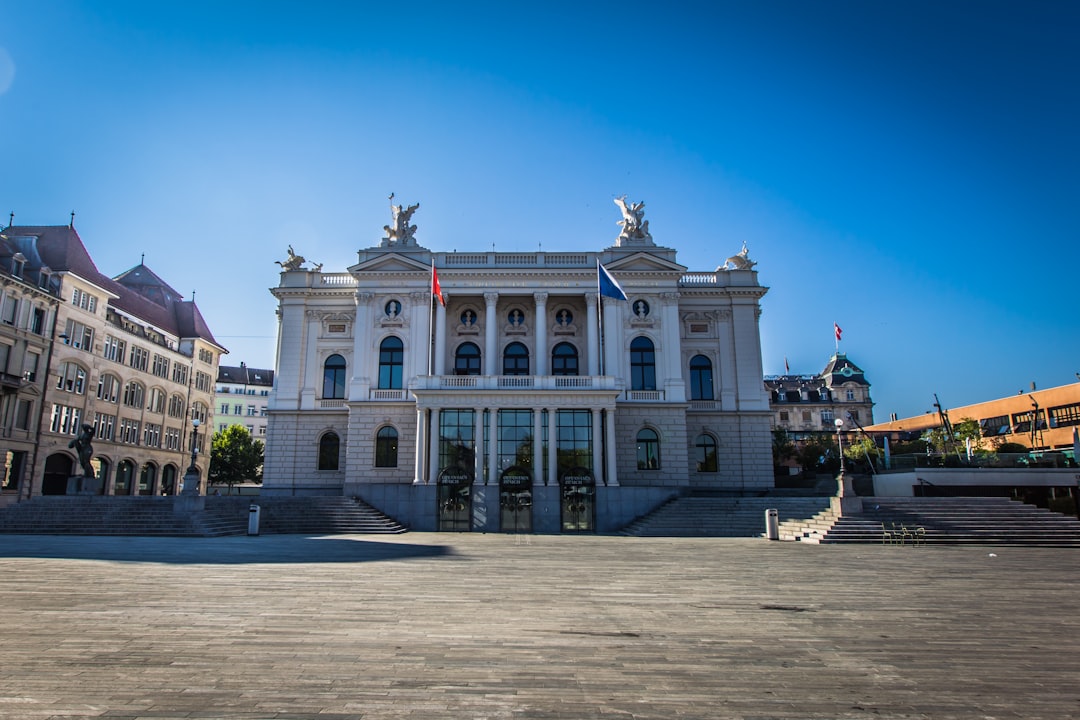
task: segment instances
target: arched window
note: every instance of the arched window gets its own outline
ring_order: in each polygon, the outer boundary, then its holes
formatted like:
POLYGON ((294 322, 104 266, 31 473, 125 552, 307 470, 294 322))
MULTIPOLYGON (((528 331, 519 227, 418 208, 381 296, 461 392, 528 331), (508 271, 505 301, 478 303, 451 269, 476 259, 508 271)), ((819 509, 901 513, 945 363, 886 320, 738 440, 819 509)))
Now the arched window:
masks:
POLYGON ((100 377, 97 392, 98 399, 114 404, 118 402, 121 385, 119 378, 114 375, 107 373, 103 373, 100 377))
POLYGON ((85 393, 86 375, 86 371, 74 362, 65 362, 60 365, 58 371, 58 380, 56 388, 67 392, 81 395, 85 393))
POLYGON ((503 375, 513 376, 529 375, 529 357, 528 350, 524 344, 515 342, 508 345, 504 350, 503 363, 503 375))
POLYGON ((379 429, 376 436, 375 453, 375 467, 397 467, 398 461, 398 434, 395 428, 386 426, 379 429))
POLYGON ((159 414, 163 414, 165 407, 165 391, 160 388, 151 388, 148 399, 147 410, 159 414))
POLYGON ((689 365, 690 375, 690 386, 691 400, 714 400, 713 388, 712 367, 711 361, 703 355, 695 355, 690 361, 689 365))
POLYGON ((403 344, 401 340, 393 335, 383 340, 380 346, 379 367, 379 381, 378 388, 383 389, 402 389, 403 349, 403 344))
POLYGON ((631 390, 656 390, 655 363, 655 353, 654 346, 651 340, 643 336, 639 336, 632 341, 630 346, 631 390))
POLYGON ((551 365, 552 371, 552 375, 559 376, 577 376, 579 372, 578 353, 576 348, 571 344, 567 342, 563 342, 556 345, 552 351, 552 360, 551 365))
POLYGON ((701 433, 695 440, 695 455, 697 472, 717 472, 718 468, 716 451, 717 445, 716 440, 710 435, 706 433, 701 433))
POLYGON ((143 385, 135 381, 130 381, 124 386, 123 404, 127 406, 142 409, 145 396, 145 389, 143 385))
POLYGON ((455 364, 454 371, 456 375, 481 375, 481 358, 480 351, 477 345, 470 342, 466 342, 459 346, 455 354, 455 364))
POLYGON ((644 428, 638 432, 636 440, 637 468, 640 470, 651 470, 660 468, 660 455, 659 438, 656 432, 649 428, 644 428))
POLYGON ((318 470, 339 470, 339 462, 340 440, 338 435, 332 431, 324 434, 319 440, 318 459, 318 470))
POLYGON ((170 417, 181 418, 185 416, 185 402, 183 397, 177 394, 175 394, 170 397, 168 408, 168 413, 170 417))
POLYGON ((334 354, 327 358, 324 364, 324 373, 322 399, 343 399, 345 395, 345 382, 346 362, 342 355, 334 354))

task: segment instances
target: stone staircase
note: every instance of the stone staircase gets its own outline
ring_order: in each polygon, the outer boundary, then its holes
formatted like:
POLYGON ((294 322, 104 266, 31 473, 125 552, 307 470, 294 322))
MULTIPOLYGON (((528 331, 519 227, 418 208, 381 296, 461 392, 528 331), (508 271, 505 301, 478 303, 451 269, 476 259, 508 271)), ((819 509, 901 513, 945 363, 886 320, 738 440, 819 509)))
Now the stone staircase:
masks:
POLYGON ((0 533, 67 535, 117 535, 140 536, 207 537, 247 534, 251 503, 261 507, 260 534, 280 534, 403 533, 406 528, 355 497, 206 497, 204 511, 177 515, 173 513, 174 497, 46 496, 0 509, 0 533))
POLYGON ((976 544, 1001 545, 1080 546, 1080 522, 1076 518, 1006 498, 967 497, 912 498, 894 497, 884 498, 864 497, 862 513, 837 518, 830 510, 803 521, 781 523, 780 539, 825 544, 894 542, 900 544, 976 544))
POLYGON ((765 533, 765 513, 767 509, 775 508, 782 523, 811 517, 828 509, 829 497, 767 496, 738 497, 710 496, 687 496, 674 498, 653 511, 629 524, 619 534, 640 537, 763 537, 765 533))

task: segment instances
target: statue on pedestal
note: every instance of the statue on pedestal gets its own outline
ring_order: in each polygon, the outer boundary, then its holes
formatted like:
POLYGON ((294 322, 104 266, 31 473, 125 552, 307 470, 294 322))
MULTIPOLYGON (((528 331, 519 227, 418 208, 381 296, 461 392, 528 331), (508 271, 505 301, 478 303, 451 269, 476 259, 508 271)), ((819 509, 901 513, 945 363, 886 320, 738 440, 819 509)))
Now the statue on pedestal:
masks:
MULTIPOLYGON (((404 208, 400 205, 391 205, 392 219, 392 225, 384 225, 386 236, 383 241, 383 246, 398 245, 409 245, 410 241, 415 244, 414 235, 417 229, 417 225, 409 225, 412 215, 419 207, 419 203, 404 208)), ((393 194, 389 197, 393 200, 393 194)))
POLYGON ((648 221, 643 219, 645 202, 627 203, 625 195, 614 199, 614 203, 619 207, 624 218, 616 223, 623 228, 617 240, 619 244, 625 241, 651 242, 652 237, 648 229, 648 221))
POLYGON ((78 457, 84 479, 95 477, 95 471, 91 463, 93 453, 92 440, 95 433, 94 429, 91 425, 82 424, 80 433, 69 444, 68 448, 74 448, 78 457))

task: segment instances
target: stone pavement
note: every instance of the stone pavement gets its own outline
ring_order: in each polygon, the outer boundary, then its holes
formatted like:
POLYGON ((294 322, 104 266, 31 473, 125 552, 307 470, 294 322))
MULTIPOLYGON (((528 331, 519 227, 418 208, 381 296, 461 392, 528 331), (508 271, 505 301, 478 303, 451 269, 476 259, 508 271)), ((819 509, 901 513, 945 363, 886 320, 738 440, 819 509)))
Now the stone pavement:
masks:
POLYGON ((749 540, 408 533, 401 536, 274 536, 204 539, 0 536, 0 718, 320 718, 488 719, 513 718, 1080 718, 1080 555, 1074 548, 819 546, 749 540))

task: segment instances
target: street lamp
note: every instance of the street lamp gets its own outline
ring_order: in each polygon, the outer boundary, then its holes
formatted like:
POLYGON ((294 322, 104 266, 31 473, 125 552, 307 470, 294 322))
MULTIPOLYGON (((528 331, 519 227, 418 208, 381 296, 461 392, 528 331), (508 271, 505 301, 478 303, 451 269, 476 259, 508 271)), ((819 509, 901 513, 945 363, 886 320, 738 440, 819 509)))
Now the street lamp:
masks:
POLYGON ((197 417, 192 420, 193 429, 191 443, 191 462, 186 471, 183 481, 183 487, 182 494, 187 495, 199 495, 199 472, 196 465, 198 429, 200 425, 200 421, 197 417))
POLYGON ((837 438, 840 457, 840 473, 837 478, 838 488, 836 497, 840 498, 841 512, 861 512, 861 500, 857 499, 854 490, 851 479, 847 476, 842 444, 842 429, 845 421, 838 418, 833 421, 837 431, 837 438))
POLYGON ((840 467, 840 473, 843 477, 845 470, 845 465, 842 444, 842 429, 844 425, 844 421, 839 418, 833 420, 837 430, 837 438, 839 451, 840 467))

